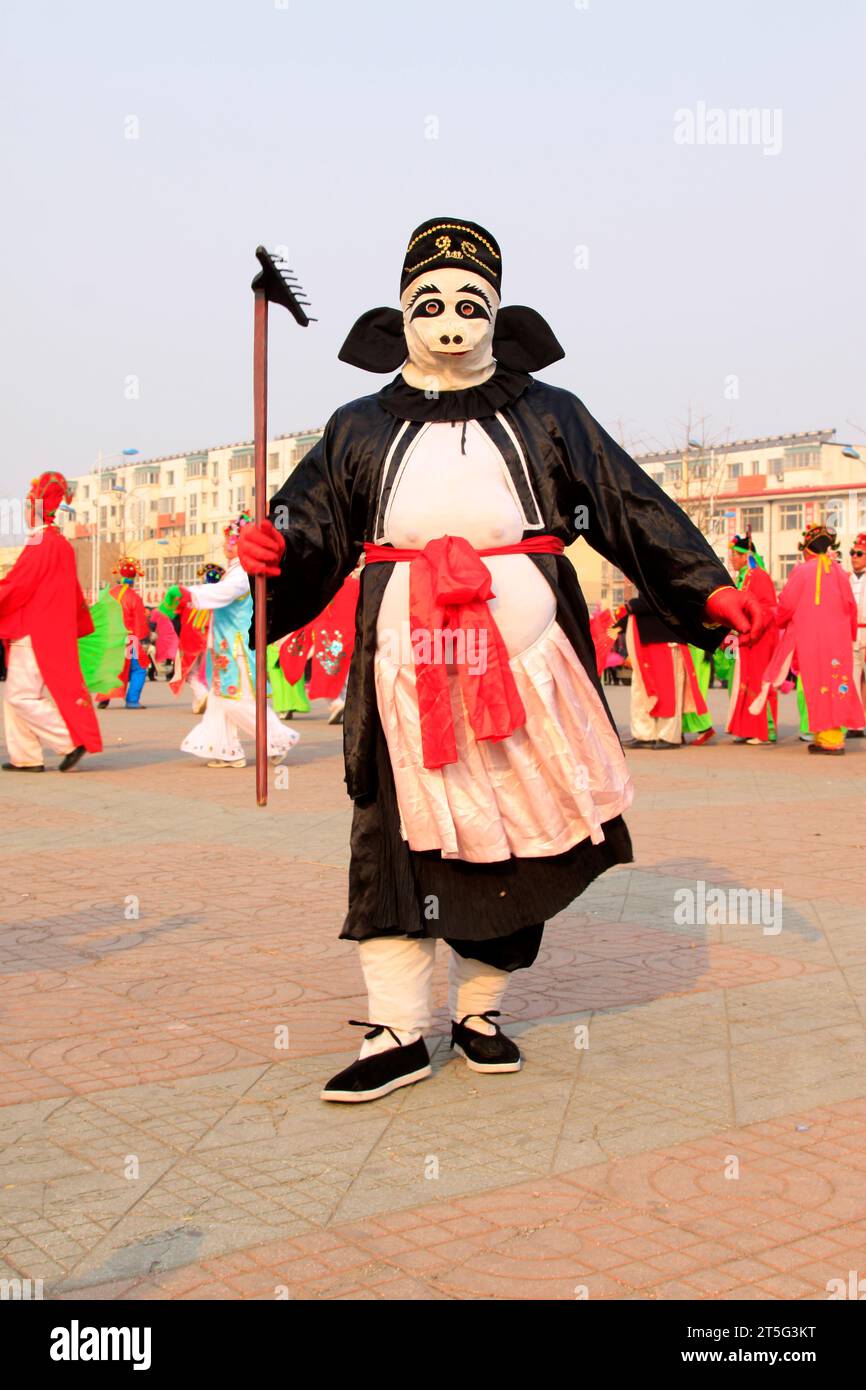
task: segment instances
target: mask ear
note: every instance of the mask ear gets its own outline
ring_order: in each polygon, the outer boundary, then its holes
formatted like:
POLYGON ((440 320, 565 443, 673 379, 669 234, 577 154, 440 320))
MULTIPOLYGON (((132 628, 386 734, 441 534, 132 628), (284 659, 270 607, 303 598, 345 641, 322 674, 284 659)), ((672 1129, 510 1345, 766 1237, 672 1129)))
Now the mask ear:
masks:
POLYGON ((493 340, 493 353, 498 363, 510 369, 532 372, 539 370, 564 357, 565 353, 550 327, 541 315, 529 307, 516 305, 499 309, 496 316, 493 340))
POLYGON ((374 372, 393 372, 403 365, 408 355, 406 342, 403 330, 403 316, 399 310, 385 307, 380 307, 368 311, 359 318, 351 329, 338 354, 338 359, 350 365, 374 372))

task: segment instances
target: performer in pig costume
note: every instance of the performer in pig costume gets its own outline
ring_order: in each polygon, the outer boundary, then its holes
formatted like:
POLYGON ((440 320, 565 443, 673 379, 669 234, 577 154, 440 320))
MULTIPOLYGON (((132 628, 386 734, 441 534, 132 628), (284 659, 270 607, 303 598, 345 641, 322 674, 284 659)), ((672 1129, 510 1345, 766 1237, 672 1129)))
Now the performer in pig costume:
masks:
POLYGON ((437 939, 448 943, 452 1043, 475 1072, 514 1072, 523 1064, 519 1048, 496 1024, 512 971, 533 965, 545 925, 607 868, 633 859, 623 815, 633 796, 628 770, 597 674, 586 604, 564 547, 580 535, 633 581, 681 641, 712 650, 729 627, 756 636, 764 617, 749 595, 740 593, 691 521, 599 426, 576 396, 530 376, 564 355, 548 324, 531 308, 500 307, 501 255, 493 235, 468 219, 437 217, 421 225, 411 236, 401 275, 401 310, 378 307, 360 318, 342 347, 341 360, 374 371, 398 373, 383 389, 336 410, 317 444, 270 502, 270 521, 241 531, 238 554, 248 573, 268 575, 268 640, 309 623, 365 556, 344 724, 345 781, 354 803, 348 909, 341 936, 357 943, 368 996, 368 1029, 359 1058, 325 1085, 324 1101, 369 1101, 431 1075, 424 1033, 431 1024, 431 984, 437 939))

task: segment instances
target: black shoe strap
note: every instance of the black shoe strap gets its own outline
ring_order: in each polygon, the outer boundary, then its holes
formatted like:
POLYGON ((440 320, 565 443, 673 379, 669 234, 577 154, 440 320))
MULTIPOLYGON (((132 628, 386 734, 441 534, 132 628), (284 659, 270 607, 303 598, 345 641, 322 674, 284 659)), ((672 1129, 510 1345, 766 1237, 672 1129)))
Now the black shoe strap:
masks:
MULTIPOLYGON (((475 1014, 468 1014, 461 1019, 458 1026, 464 1027, 469 1019, 474 1017, 479 1018, 488 1023, 492 1023, 492 1020, 501 1016, 501 1011, 497 1010, 490 1010, 483 1013, 475 1014)), ((496 1023, 492 1024, 498 1034, 501 1030, 500 1025, 496 1023)))
POLYGON ((379 1036, 386 1031, 391 1034, 398 1046, 404 1046, 394 1029, 387 1025, 378 1025, 368 1021, 348 1020, 350 1026, 360 1026, 372 1030, 365 1034, 365 1039, 370 1040, 379 1036))

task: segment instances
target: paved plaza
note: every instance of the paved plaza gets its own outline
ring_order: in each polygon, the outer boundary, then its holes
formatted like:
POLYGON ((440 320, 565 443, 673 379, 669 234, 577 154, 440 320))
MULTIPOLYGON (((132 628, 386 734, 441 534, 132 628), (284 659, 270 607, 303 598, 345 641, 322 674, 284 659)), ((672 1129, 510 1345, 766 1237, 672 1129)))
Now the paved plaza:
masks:
MULTIPOLYGON (((350 810, 343 784, 340 729, 327 726, 323 703, 295 723, 303 737, 267 810, 255 807, 253 770, 210 770, 177 750, 193 716, 163 685, 149 687, 141 713, 113 707, 101 715, 106 750, 66 777, 0 775, 3 874, 0 946, 0 1277, 42 1279, 45 1297, 216 1299, 827 1299, 829 1280, 866 1279, 866 924, 864 920, 864 742, 839 761, 811 758, 797 739, 790 696, 779 747, 714 746, 629 754, 638 792, 630 817, 636 863, 610 872, 548 926, 538 964, 513 978, 505 1022, 527 1058, 519 1075, 478 1077, 449 1049, 442 1007, 430 1041, 434 1077, 368 1106, 325 1106, 319 1086, 353 1056, 361 1034, 345 1020, 367 1017, 356 948, 337 939, 345 906, 350 810), (719 888, 738 921, 718 922, 700 907, 719 888), (732 889, 768 889, 753 922, 732 889)), ((625 726, 628 690, 612 691, 613 711, 625 726)), ((440 947, 438 1000, 445 1003, 445 947, 440 947)), ((725 695, 710 692, 719 727, 725 695)))

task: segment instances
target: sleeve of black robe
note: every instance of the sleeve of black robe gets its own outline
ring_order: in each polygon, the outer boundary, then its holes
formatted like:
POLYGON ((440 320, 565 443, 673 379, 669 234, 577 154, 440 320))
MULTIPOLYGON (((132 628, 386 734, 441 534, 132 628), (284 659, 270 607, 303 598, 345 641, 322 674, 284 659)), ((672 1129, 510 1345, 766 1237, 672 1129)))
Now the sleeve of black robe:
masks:
POLYGON ((280 575, 267 581, 267 629, 269 642, 278 640, 317 618, 357 564, 363 546, 350 537, 350 500, 352 435, 338 410, 327 423, 323 434, 270 501, 269 517, 286 542, 280 575))
POLYGON ((557 442, 566 461, 572 483, 576 534, 584 537, 590 546, 623 572, 646 599, 651 609, 672 629, 678 639, 712 652, 725 635, 725 629, 705 627, 703 617, 706 601, 717 588, 733 586, 730 576, 692 520, 604 430, 578 399, 566 393, 571 408, 556 410, 560 436, 557 442))

